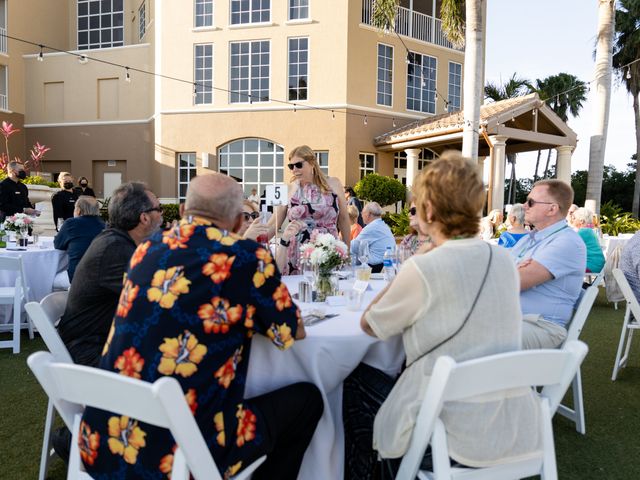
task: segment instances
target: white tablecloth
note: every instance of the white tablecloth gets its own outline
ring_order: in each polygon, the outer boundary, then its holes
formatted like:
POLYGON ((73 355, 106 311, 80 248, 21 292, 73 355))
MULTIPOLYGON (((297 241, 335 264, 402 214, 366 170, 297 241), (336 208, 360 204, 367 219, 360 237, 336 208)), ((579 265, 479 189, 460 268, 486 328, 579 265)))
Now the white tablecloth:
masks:
POLYGON ((618 246, 623 245, 634 235, 632 234, 621 234, 613 237, 609 236, 603 236, 601 243, 604 253, 606 259, 618 246))
MULTIPOLYGON (((382 370, 391 375, 397 374, 404 359, 404 354, 400 337, 383 342, 367 335, 360 329, 359 322, 362 311, 350 311, 343 307, 331 307, 324 304, 300 304, 303 313, 313 308, 322 308, 327 313, 340 313, 335 317, 306 328, 307 336, 304 340, 298 341, 289 349, 283 352, 274 347, 269 340, 261 336, 254 336, 253 340, 245 396, 250 398, 296 382, 305 381, 313 383, 319 388, 323 396, 325 409, 314 436, 304 458, 298 478, 302 480, 335 480, 343 478, 344 440, 342 421, 342 383, 361 361, 382 370)), ((372 280, 371 285, 373 289, 365 293, 363 308, 370 303, 375 295, 386 283, 381 280, 372 280)), ((298 275, 282 278, 292 294, 298 292, 298 282, 304 278, 298 275)), ((342 290, 349 285, 341 285, 342 290)))
MULTIPOLYGON (((41 248, 37 246, 30 245, 26 251, 20 251, 0 249, 0 255, 16 257, 21 256, 26 279, 26 284, 29 289, 28 301, 39 301, 52 291, 53 281, 58 269, 61 259, 66 258, 66 252, 54 249, 53 247, 41 248)), ((16 272, 0 271, 0 286, 15 286, 16 272)), ((5 324, 11 321, 12 306, 0 306, 0 324, 5 324)))

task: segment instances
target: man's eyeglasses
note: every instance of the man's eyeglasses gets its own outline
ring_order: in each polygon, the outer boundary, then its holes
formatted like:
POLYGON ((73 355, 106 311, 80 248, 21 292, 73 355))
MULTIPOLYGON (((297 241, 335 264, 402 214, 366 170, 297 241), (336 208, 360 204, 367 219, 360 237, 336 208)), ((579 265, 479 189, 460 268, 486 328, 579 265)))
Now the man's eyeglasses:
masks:
POLYGON ((530 208, 537 204, 542 204, 553 205, 558 203, 556 202, 547 202, 539 201, 529 198, 528 198, 525 203, 530 208))
POLYGON ((409 209, 409 213, 411 216, 415 216, 417 212, 417 211, 416 207, 412 207, 409 209))
POLYGON ((149 213, 155 211, 159 213, 162 213, 163 211, 161 207, 159 206, 157 207, 155 207, 144 210, 143 213, 149 213))
POLYGON ((301 169, 303 165, 304 161, 299 161, 299 162, 287 164, 288 168, 292 171, 295 169, 293 168, 301 169))
POLYGON ((253 212, 249 213, 247 212, 243 212, 244 221, 248 221, 257 219, 260 215, 260 213, 258 212, 253 212))

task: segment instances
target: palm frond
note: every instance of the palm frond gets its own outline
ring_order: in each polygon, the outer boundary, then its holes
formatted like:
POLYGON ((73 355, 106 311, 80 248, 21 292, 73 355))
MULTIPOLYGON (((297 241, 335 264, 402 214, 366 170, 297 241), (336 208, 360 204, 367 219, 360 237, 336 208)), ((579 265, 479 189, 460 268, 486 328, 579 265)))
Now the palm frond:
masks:
POLYGON ((442 28, 448 40, 457 48, 462 48, 465 44, 465 0, 442 0, 441 10, 442 28))
POLYGON ((399 0, 375 0, 373 9, 372 22, 373 26, 381 30, 393 30, 395 23, 395 17, 397 12, 397 8, 399 4, 399 0))

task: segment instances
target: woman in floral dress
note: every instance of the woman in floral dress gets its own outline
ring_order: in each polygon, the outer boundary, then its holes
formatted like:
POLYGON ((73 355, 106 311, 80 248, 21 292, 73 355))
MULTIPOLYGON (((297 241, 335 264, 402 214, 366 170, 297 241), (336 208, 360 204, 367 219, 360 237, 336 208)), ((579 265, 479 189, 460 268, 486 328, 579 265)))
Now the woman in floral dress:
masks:
POLYGON ((340 235, 348 247, 350 240, 350 225, 342 184, 337 178, 325 176, 320 169, 313 151, 307 146, 299 146, 290 151, 288 167, 294 176, 289 191, 289 200, 286 206, 279 207, 277 213, 272 219, 274 228, 279 229, 286 217, 291 224, 282 234, 277 252, 278 266, 282 265, 283 275, 300 274, 300 260, 299 247, 310 240, 312 231, 316 230, 320 233, 330 233, 338 239, 340 235))

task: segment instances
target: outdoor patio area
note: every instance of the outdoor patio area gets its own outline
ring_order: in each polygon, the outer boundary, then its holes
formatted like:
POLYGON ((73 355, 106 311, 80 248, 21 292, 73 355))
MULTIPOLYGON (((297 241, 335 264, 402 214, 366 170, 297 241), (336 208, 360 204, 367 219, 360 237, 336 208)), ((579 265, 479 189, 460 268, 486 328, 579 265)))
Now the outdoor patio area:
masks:
MULTIPOLYGON (((606 300, 602 291, 593 308, 581 337, 589 346, 590 351, 582 366, 582 372, 587 428, 586 437, 577 433, 572 423, 558 415, 554 420, 554 428, 559 478, 564 480, 597 478, 610 479, 631 479, 640 477, 638 463, 634 461, 640 454, 640 445, 637 440, 637 433, 640 429, 640 416, 636 411, 640 386, 640 352, 633 350, 629 366, 623 370, 616 382, 611 382, 611 372, 624 312, 623 303, 617 311, 606 300)), ((37 478, 46 402, 46 397, 26 364, 26 358, 33 352, 46 349, 39 338, 30 342, 25 332, 22 354, 14 355, 8 350, 0 351, 3 384, 0 396, 0 418, 4 419, 0 437, 2 452, 0 463, 0 478, 25 479, 37 478)), ((62 461, 55 459, 50 470, 50 478, 60 480, 67 477, 62 461)))

